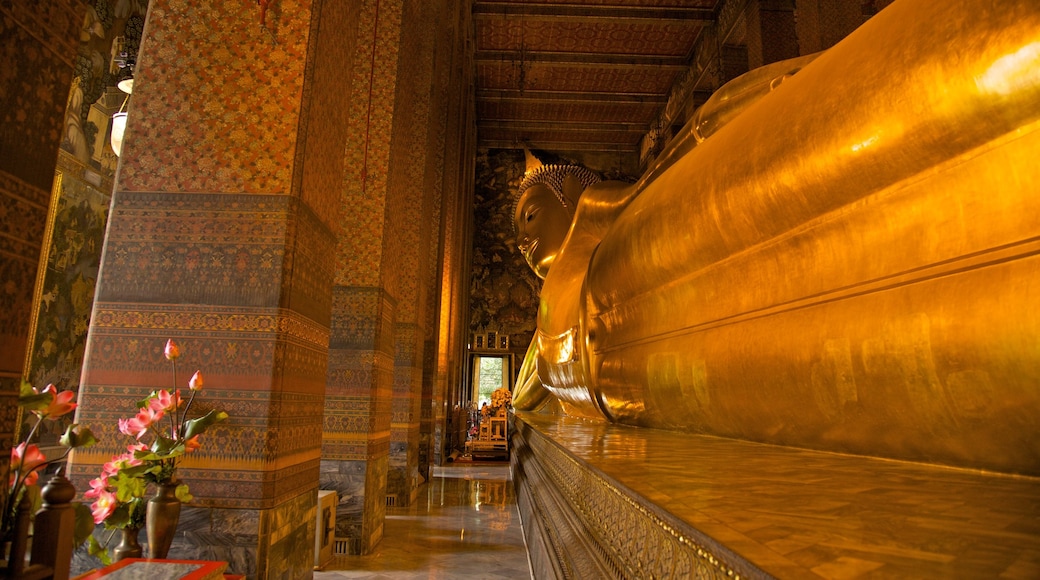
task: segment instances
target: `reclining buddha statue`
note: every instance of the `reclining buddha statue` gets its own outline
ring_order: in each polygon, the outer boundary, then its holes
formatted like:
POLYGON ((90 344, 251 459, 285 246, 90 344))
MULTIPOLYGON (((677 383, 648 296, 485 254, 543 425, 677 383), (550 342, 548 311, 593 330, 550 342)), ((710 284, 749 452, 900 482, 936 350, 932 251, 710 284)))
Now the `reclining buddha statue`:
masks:
POLYGON ((521 184, 514 216, 519 248, 536 274, 543 278, 536 333, 513 394, 517 411, 535 411, 555 399, 568 414, 623 423, 797 447, 1040 476, 1040 4, 1031 0, 937 2, 898 0, 826 52, 768 66, 733 80, 706 102, 641 180, 633 184, 600 180, 579 166, 546 165, 529 172, 521 184))

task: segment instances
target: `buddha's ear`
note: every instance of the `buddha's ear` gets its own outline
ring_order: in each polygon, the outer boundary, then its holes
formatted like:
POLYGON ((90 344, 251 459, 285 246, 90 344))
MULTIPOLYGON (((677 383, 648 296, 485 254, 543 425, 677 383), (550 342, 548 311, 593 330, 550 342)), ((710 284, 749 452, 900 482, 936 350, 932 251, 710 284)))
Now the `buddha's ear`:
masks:
POLYGON ((562 185, 562 193, 567 202, 569 209, 573 212, 577 206, 578 200, 582 194, 585 188, 579 178, 571 174, 567 174, 564 178, 562 185))

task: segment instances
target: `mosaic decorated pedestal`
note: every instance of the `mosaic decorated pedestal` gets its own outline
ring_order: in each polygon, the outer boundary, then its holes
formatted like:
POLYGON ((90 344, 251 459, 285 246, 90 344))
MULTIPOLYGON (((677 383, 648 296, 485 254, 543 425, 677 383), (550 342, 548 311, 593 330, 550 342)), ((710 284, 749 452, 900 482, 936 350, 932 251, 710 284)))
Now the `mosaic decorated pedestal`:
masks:
POLYGON ((790 448, 664 431, 526 414, 517 418, 511 431, 513 477, 536 578, 845 578, 869 576, 928 578, 973 577, 1040 578, 1040 479, 790 448))

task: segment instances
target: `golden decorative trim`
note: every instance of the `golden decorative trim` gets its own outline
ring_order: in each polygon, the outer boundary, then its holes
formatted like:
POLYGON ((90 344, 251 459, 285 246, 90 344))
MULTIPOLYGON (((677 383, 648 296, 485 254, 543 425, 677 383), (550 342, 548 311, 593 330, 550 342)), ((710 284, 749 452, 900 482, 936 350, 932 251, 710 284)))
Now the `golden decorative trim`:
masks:
POLYGON ((329 342, 329 328, 288 309, 251 309, 222 307, 218 309, 194 310, 181 305, 137 305, 132 309, 114 308, 98 303, 92 324, 99 328, 138 328, 153 331, 174 331, 249 332, 263 334, 281 333, 327 349, 329 342))
MULTIPOLYGON (((31 368, 31 362, 44 286, 48 259, 52 244, 54 225, 58 208, 63 176, 62 171, 55 171, 46 221, 46 225, 41 244, 38 265, 31 306, 29 327, 26 342, 25 356, 23 366, 23 376, 28 376, 27 374, 31 368)), ((21 425, 21 412, 19 411, 18 425, 21 425)))

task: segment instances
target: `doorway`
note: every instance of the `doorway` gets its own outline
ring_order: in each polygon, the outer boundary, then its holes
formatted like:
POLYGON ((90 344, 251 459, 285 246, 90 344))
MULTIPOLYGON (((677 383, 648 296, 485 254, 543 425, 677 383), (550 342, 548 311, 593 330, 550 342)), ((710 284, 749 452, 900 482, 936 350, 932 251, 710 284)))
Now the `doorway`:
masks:
POLYGON ((475 408, 479 409, 486 403, 490 404, 492 394, 496 389, 504 388, 511 390, 512 384, 512 354, 484 354, 472 353, 471 358, 471 381, 470 400, 476 402, 475 408))

